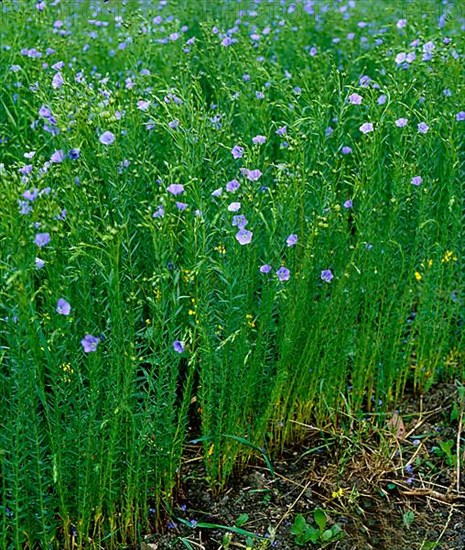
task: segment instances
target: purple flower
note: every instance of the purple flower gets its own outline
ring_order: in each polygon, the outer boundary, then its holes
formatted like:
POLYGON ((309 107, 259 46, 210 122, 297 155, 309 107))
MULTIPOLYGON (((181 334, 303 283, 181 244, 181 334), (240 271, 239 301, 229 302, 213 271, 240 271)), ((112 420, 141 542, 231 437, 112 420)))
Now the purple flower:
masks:
POLYGON ((288 281, 290 277, 290 270, 282 266, 277 270, 276 275, 281 282, 288 281))
POLYGON ((239 202, 233 202, 229 204, 227 209, 231 212, 235 212, 239 211, 241 207, 241 203, 239 202))
POLYGON ((95 352, 97 349, 100 339, 89 334, 85 334, 87 335, 81 340, 81 344, 85 353, 95 352))
POLYGON ((251 181, 258 181, 263 173, 258 169, 252 170, 246 169, 242 169, 242 173, 251 181))
POLYGON ((153 213, 152 217, 155 218, 162 218, 164 215, 164 209, 163 205, 159 205, 157 208, 157 210, 153 213))
POLYGON ((32 208, 30 203, 31 202, 18 200, 19 212, 22 215, 28 215, 32 210, 32 208))
POLYGON ((60 132, 59 128, 58 128, 55 126, 56 122, 52 122, 52 119, 49 120, 49 121, 51 125, 44 123, 43 130, 53 135, 58 135, 60 132))
POLYGON ((168 124, 171 129, 176 129, 178 128, 180 123, 178 119, 174 119, 174 120, 169 122, 168 124))
POLYGON ((68 158, 72 160, 76 160, 79 158, 80 154, 80 150, 78 148, 74 148, 67 152, 68 156, 68 158))
POLYGON ((234 159, 238 159, 243 157, 244 152, 244 148, 238 145, 236 145, 232 148, 231 153, 234 159))
POLYGON ((404 118, 400 118, 395 121, 395 125, 400 128, 406 127, 408 123, 408 119, 404 118))
POLYGON ((175 196, 176 196, 183 193, 185 190, 183 185, 181 184, 172 184, 168 186, 166 190, 171 194, 175 196))
POLYGON ((176 207, 179 209, 177 210, 183 211, 187 209, 189 204, 181 202, 176 202, 176 207))
POLYGON ((32 49, 25 49, 21 50, 21 52, 22 54, 34 59, 40 58, 42 55, 42 53, 35 48, 30 48, 32 49))
POLYGON ((112 132, 108 131, 105 131, 100 137, 99 139, 100 143, 104 144, 105 145, 111 145, 115 140, 115 136, 112 132))
POLYGON ((142 111, 145 111, 149 109, 151 102, 152 101, 147 101, 141 100, 137 102, 137 108, 142 111))
POLYGON ((240 245, 246 245, 250 243, 252 239, 253 234, 251 231, 241 228, 237 233, 235 236, 240 245))
POLYGON ((222 187, 219 188, 214 190, 211 194, 213 197, 217 197, 221 196, 223 189, 222 187))
POLYGON ((343 206, 347 209, 351 209, 353 205, 353 201, 350 199, 345 201, 343 206))
POLYGON ((411 179, 411 184, 416 186, 420 186, 422 182, 423 181, 421 176, 416 176, 411 179))
POLYGON ((273 268, 269 265, 267 264, 263 264, 259 269, 261 273, 265 274, 269 273, 272 269, 273 268))
POLYGON ((332 272, 330 271, 332 270, 323 270, 321 273, 321 279, 326 282, 329 283, 330 283, 333 278, 334 277, 332 272))
POLYGON ((264 93, 260 91, 256 91, 255 94, 256 98, 259 99, 264 99, 265 97, 264 93))
POLYGON ((46 120, 47 120, 52 117, 52 113, 50 108, 48 106, 44 105, 42 105, 39 110, 38 113, 40 117, 46 120))
POLYGON ((209 119, 213 127, 218 130, 221 129, 222 125, 221 123, 222 115, 214 115, 216 116, 212 117, 209 119))
POLYGON ((456 118, 457 121, 465 121, 465 111, 459 111, 461 112, 457 113, 456 118))
MULTIPOLYGON (((177 526, 177 524, 170 520, 169 522, 168 520, 167 527, 170 529, 175 529, 177 526)), ((155 509, 153 508, 149 509, 152 510, 152 516, 155 512, 155 509)))
POLYGON ((360 78, 359 83, 359 84, 361 87, 368 88, 372 80, 368 75, 364 75, 360 78))
POLYGON ((176 352, 180 354, 184 352, 185 348, 183 342, 178 340, 175 340, 173 343, 173 347, 176 352))
POLYGON ((348 98, 348 102, 353 105, 359 105, 361 104, 363 100, 362 96, 356 93, 352 93, 348 98))
POLYGON ((405 62, 407 57, 407 54, 404 52, 400 52, 395 58, 395 62, 399 65, 405 62))
POLYGON ((292 234, 287 238, 286 243, 288 247, 291 247, 297 244, 298 240, 298 236, 296 234, 292 234))
POLYGON ((20 168, 19 171, 22 175, 27 175, 31 173, 33 169, 33 165, 32 164, 30 165, 26 165, 20 168))
POLYGON ((380 95, 377 101, 377 102, 379 105, 383 105, 385 104, 387 100, 387 96, 385 94, 381 94, 383 95, 380 95))
POLYGON ((240 183, 235 179, 233 179, 226 184, 226 191, 232 193, 236 191, 240 188, 240 183))
POLYGON ((58 89, 59 88, 64 84, 64 80, 60 72, 57 72, 54 76, 52 80, 52 86, 54 89, 58 89))
POLYGON ((234 40, 231 38, 227 36, 222 40, 221 44, 222 46, 227 47, 233 44, 234 40))
POLYGON ((266 141, 266 137, 262 135, 258 135, 252 138, 252 142, 255 144, 264 144, 266 141))
POLYGON ((56 163, 62 163, 65 157, 63 150, 56 150, 52 155, 50 159, 51 162, 56 163))
POLYGON ((359 129, 364 134, 366 134, 372 132, 374 129, 374 125, 371 123, 367 122, 363 124, 362 124, 359 129))
POLYGON ((396 23, 397 28, 402 29, 407 25, 407 20, 405 19, 400 19, 399 21, 398 19, 397 25, 396 23))
POLYGON ((435 49, 435 45, 432 41, 428 41, 430 42, 425 43, 422 48, 424 53, 432 53, 435 49))
POLYGON ((31 202, 33 202, 39 195, 39 190, 36 188, 28 190, 26 190, 22 196, 27 200, 31 202))
POLYGON ((351 154, 352 152, 352 151, 351 147, 347 146, 343 146, 341 150, 342 154, 347 155, 351 154))
POLYGON ((415 52, 409 52, 406 57, 406 61, 407 63, 411 63, 416 59, 416 55, 415 52))
POLYGON ((43 233, 37 233, 34 240, 35 244, 39 247, 43 247, 50 243, 51 238, 49 233, 45 232, 43 233))
POLYGON ((59 314, 67 316, 70 314, 71 308, 70 304, 64 299, 60 298, 57 303, 56 308, 56 312, 59 314))
POLYGON ((286 135, 287 131, 287 126, 282 126, 284 127, 279 128, 276 130, 276 134, 280 136, 286 135))
POLYGON ((244 215, 240 214, 241 215, 237 215, 233 216, 232 223, 233 226, 237 226, 239 229, 243 229, 248 223, 248 221, 244 215))
POLYGON ((426 134, 429 130, 429 126, 424 122, 422 122, 418 124, 417 127, 419 133, 426 134))
POLYGON ((38 257, 36 257, 35 260, 35 265, 36 269, 42 269, 45 265, 45 261, 38 257))

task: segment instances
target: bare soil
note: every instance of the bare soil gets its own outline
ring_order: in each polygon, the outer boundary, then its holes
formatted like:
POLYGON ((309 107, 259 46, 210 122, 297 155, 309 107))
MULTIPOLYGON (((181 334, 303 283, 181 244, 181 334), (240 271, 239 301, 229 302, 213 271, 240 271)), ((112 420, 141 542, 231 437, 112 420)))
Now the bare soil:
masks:
POLYGON ((228 532, 228 527, 233 527, 247 516, 241 528, 267 538, 269 543, 255 539, 252 548, 286 550, 302 548, 331 548, 343 550, 465 550, 465 479, 456 462, 465 466, 462 411, 456 385, 440 385, 424 396, 408 398, 400 411, 392 414, 384 427, 377 426, 369 416, 359 421, 351 420, 351 430, 331 427, 320 429, 308 426, 305 441, 297 448, 290 448, 274 463, 275 473, 274 477, 262 462, 251 463, 230 481, 229 487, 222 496, 214 497, 207 484, 201 458, 194 448, 183 466, 177 500, 171 517, 165 519, 163 532, 146 535, 142 550, 171 550, 191 548, 210 550, 249 548, 246 535, 228 532), (323 544, 299 546, 290 530, 297 515, 302 514, 311 525, 315 508, 324 509, 330 527, 336 523, 341 527, 343 538, 323 544), (201 527, 204 523, 220 525, 225 528, 201 527), (457 454, 457 441, 461 442, 461 448, 457 454))

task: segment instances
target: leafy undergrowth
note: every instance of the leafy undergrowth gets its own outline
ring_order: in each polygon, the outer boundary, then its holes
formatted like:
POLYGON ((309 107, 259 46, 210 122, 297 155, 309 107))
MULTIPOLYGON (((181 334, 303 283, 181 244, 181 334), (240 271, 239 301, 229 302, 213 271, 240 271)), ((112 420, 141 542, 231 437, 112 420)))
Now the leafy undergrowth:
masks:
POLYGON ((465 484, 455 457, 463 464, 465 441, 462 435, 461 389, 453 385, 440 385, 424 396, 407 398, 399 411, 392 414, 383 427, 377 426, 373 417, 360 420, 348 417, 345 429, 329 425, 325 430, 306 426, 307 434, 304 445, 286 450, 282 458, 274 462, 274 477, 267 466, 259 461, 249 465, 234 479, 225 494, 215 498, 210 492, 201 458, 195 446, 189 449, 188 457, 183 464, 177 502, 164 524, 164 533, 146 535, 142 548, 146 550, 188 548, 209 550, 243 548, 265 549, 336 548, 343 550, 385 549, 394 550, 460 549, 465 547, 465 535, 462 528, 465 518, 465 484), (320 532, 333 529, 333 535, 325 541, 320 534, 315 545, 309 540, 302 545, 302 526, 319 531, 319 522, 324 515, 325 524, 320 532), (457 456, 457 439, 462 446, 457 456))

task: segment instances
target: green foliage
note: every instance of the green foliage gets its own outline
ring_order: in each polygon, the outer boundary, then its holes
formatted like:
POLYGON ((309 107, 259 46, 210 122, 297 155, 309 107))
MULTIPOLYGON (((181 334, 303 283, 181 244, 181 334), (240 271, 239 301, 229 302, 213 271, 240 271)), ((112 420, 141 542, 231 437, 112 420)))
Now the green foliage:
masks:
POLYGON ((413 523, 415 519, 415 515, 413 511, 411 510, 410 510, 402 514, 403 525, 404 524, 406 528, 410 528, 413 523))
POLYGON ((343 531, 339 524, 335 524, 327 529, 327 518, 325 512, 321 509, 317 508, 313 514, 313 519, 317 527, 308 524, 304 516, 300 514, 297 515, 291 528, 291 532, 295 537, 295 541, 298 546, 306 546, 310 543, 316 545, 325 545, 340 539, 343 535, 343 531))
MULTIPOLYGON (((251 11, 249 2, 112 2, 48 2, 42 11, 33 1, 0 3, 0 418, 0 548, 65 548, 131 545, 161 525, 163 507, 168 508, 181 473, 183 446, 194 438, 202 447, 210 488, 221 492, 233 470, 255 456, 273 473, 273 458, 283 445, 302 436, 301 422, 342 422, 341 410, 381 413, 400 399, 407 384, 423 392, 439 380, 463 379, 464 137, 457 112, 464 109, 463 62, 464 42, 459 20, 448 16, 445 30, 438 27, 436 13, 422 13, 422 6, 411 2, 407 28, 396 28, 406 3, 395 0, 379 4, 360 0, 346 10, 316 8, 313 15, 304 11, 305 2, 260 2, 251 11), (253 234, 251 244, 240 246, 229 205, 237 200, 253 234), (396 66, 394 55, 414 48, 418 58, 409 68, 396 66), (99 339, 97 350, 86 354, 80 342, 88 334, 99 339), (431 62, 420 60, 428 40, 436 45, 431 62), (105 130, 115 134, 115 142, 107 147, 98 140, 105 130), (251 181, 240 169, 261 169, 260 181, 251 181), (40 248, 34 240, 38 232, 50 234, 50 243, 40 248), (69 316, 56 311, 60 297, 71 303, 69 316), (166 187, 181 182, 186 192, 174 198, 166 187), (290 270, 290 280, 281 282, 275 274, 282 265, 290 270), (351 105, 347 99, 354 91, 364 96, 362 105, 351 105), (237 42, 228 47, 220 44, 229 28, 237 42), (359 125, 372 120, 376 130, 363 136, 359 125), (224 186, 236 178, 241 188, 231 194, 224 186), (231 157, 235 144, 244 148, 242 160, 231 157), (428 121, 430 132, 419 135, 416 124, 428 121), (394 125, 399 116, 410 119, 406 129, 394 125), (51 86, 57 71, 63 76, 63 86, 51 86), (53 153, 63 150, 63 162, 50 162, 53 153), (320 274, 329 268, 335 277, 328 283, 320 274), (411 177, 422 175, 422 186, 411 186, 411 177), (267 138, 261 146, 251 141, 259 133, 267 138), (289 235, 298 235, 296 246, 287 246, 289 235), (273 266, 269 274, 258 271, 264 263, 273 266), (365 74, 372 79, 367 87, 359 83, 365 74), (183 341, 183 353, 172 346, 183 341)), ((465 391, 462 386, 453 419, 461 418, 465 391)), ((446 442, 438 450, 453 463, 453 447, 446 442)))
POLYGON ((457 467, 457 457, 455 449, 456 443, 454 440, 448 440, 444 441, 439 441, 437 446, 433 446, 431 450, 438 456, 444 458, 448 466, 453 467, 457 467))

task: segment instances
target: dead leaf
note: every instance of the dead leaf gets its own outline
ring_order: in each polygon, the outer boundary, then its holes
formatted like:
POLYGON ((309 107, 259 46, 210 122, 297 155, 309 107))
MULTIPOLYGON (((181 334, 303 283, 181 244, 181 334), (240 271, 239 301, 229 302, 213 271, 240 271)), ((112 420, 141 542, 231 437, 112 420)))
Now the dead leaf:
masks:
POLYGON ((394 433, 394 436, 398 439, 403 439, 406 433, 405 425, 402 418, 398 412, 394 412, 391 419, 387 420, 387 428, 394 433))

